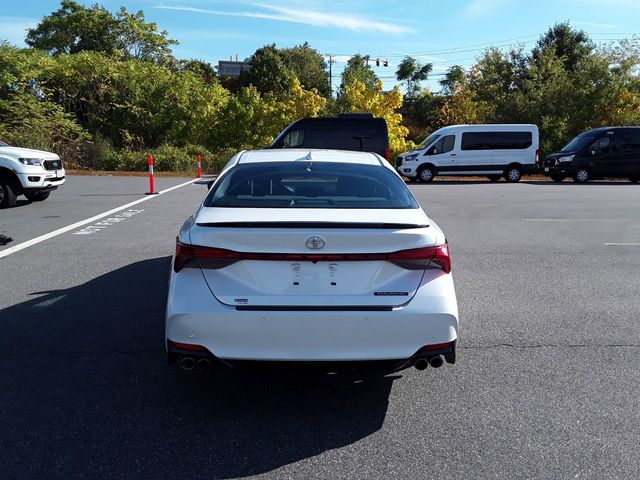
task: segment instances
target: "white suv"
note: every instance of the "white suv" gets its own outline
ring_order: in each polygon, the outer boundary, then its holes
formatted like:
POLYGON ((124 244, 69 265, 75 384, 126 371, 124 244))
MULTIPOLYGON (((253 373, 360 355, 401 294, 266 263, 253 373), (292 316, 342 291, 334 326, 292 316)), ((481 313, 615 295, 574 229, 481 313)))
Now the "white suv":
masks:
POLYGON ((9 146, 0 140, 0 208, 12 207, 16 205, 17 196, 24 195, 29 201, 42 201, 48 198, 51 191, 56 189, 65 182, 65 172, 60 157, 55 153, 9 146))

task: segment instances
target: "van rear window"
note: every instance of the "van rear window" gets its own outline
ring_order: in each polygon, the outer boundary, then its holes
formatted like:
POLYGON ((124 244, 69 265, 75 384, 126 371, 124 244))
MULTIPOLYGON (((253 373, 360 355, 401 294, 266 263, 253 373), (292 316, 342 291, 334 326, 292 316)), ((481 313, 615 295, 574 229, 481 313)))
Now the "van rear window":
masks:
POLYGON ((514 149, 525 149, 532 146, 532 132, 515 132, 466 132, 462 134, 462 139, 461 150, 491 150, 514 149))

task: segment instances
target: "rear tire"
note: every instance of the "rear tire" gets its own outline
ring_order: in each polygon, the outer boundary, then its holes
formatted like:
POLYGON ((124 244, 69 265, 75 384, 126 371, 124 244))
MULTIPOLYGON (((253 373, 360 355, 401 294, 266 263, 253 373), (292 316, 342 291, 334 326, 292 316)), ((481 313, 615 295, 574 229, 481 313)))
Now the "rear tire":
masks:
POLYGON ((25 196, 29 201, 34 202, 38 202, 46 200, 49 196, 51 192, 47 191, 45 192, 28 192, 24 193, 25 196))
POLYGON ((640 176, 632 176, 628 179, 633 183, 639 183, 640 181, 640 176))
POLYGON ((579 183, 587 183, 589 179, 590 175, 588 169, 584 168, 580 168, 574 173, 573 178, 574 182, 579 183))
POLYGON ((564 176, 554 175, 553 174, 550 178, 555 182, 562 182, 565 178, 564 176))
POLYGON ((490 175, 486 177, 492 182, 496 182, 500 180, 501 176, 499 175, 490 175))
POLYGON ((0 177, 0 208, 7 208, 14 207, 17 202, 17 196, 13 186, 5 177, 0 177))
POLYGON ((509 166, 506 170, 504 174, 504 177, 507 182, 511 183, 515 183, 519 182, 522 176, 522 173, 520 168, 516 166, 509 166))
POLYGON ((433 181, 433 180, 435 176, 435 172, 433 168, 429 166, 424 166, 419 169, 417 173, 417 178, 419 181, 427 183, 433 181))

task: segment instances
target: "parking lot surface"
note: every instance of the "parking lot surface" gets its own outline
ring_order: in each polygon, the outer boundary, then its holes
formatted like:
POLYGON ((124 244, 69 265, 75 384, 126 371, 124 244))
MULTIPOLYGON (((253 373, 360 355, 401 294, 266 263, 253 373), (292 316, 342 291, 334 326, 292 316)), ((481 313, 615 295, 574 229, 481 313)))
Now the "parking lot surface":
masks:
MULTIPOLYGON (((163 343, 163 322, 168 275, 177 230, 206 194, 203 185, 188 184, 8 254, 8 249, 143 198, 148 185, 144 178, 74 176, 45 202, 0 211, 0 233, 6 240, 0 251, 0 331, 0 465, 3 478, 314 478, 638 478, 640 470, 640 185, 602 181, 586 185, 532 181, 515 184, 463 181, 411 185, 416 197, 449 238, 462 324, 456 364, 420 372, 413 370, 356 383, 333 377, 186 372, 166 365, 163 343)), ((189 178, 157 179, 159 191, 186 183, 189 178)))

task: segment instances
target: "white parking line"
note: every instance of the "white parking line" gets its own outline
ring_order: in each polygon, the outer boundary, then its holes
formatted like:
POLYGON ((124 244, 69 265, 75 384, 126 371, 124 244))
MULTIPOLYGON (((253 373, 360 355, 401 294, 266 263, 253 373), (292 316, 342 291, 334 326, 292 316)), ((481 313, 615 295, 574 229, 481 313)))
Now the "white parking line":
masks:
POLYGON ((609 246, 640 246, 640 242, 635 242, 637 243, 631 242, 625 243, 623 242, 619 243, 615 243, 611 242, 613 243, 604 243, 604 245, 609 246))
POLYGON ((183 183, 158 192, 158 195, 150 195, 122 206, 110 210, 92 217, 61 228, 35 238, 16 245, 10 248, 0 251, 0 259, 50 239, 101 219, 112 215, 123 210, 129 209, 131 207, 150 200, 161 195, 190 184, 199 179, 193 179, 183 183))

